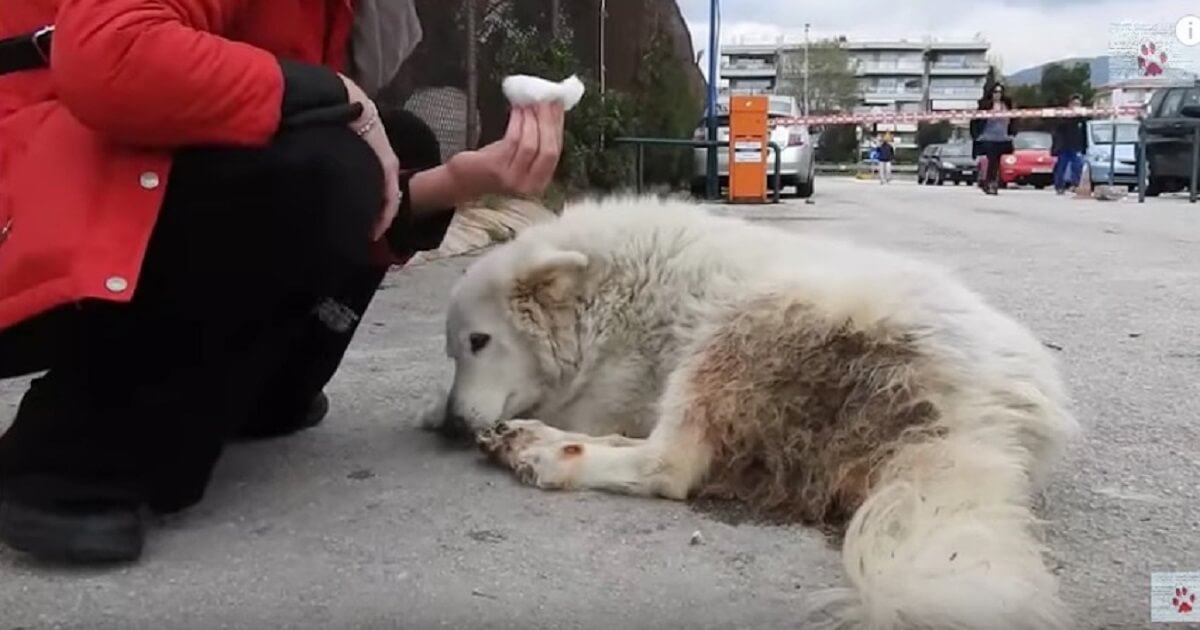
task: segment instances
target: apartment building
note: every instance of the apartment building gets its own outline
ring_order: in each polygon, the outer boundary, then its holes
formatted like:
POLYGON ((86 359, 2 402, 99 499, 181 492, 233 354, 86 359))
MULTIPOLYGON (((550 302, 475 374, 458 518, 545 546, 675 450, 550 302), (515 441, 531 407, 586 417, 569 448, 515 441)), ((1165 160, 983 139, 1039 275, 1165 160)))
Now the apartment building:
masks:
MULTIPOLYGON (((859 85, 860 97, 853 111, 865 113, 940 111, 975 108, 982 93, 989 66, 987 59, 989 44, 982 40, 962 41, 845 41, 841 44, 847 52, 859 85)), ((780 59, 783 54, 802 53, 803 43, 779 41, 773 44, 744 44, 728 45, 723 48, 719 78, 722 91, 772 93, 783 88, 790 92, 796 86, 781 86, 780 59)), ((881 124, 865 131, 878 133, 892 132, 899 148, 915 148, 916 124, 881 124)))

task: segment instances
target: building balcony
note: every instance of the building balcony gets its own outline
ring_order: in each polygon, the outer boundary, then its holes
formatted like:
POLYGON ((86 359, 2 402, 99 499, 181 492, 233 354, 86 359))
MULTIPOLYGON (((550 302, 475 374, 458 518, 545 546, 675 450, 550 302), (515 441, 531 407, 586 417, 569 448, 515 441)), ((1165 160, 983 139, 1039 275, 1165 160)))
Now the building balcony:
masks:
POLYGON ((980 99, 983 95, 983 86, 978 87, 954 87, 948 88, 930 87, 930 98, 953 99, 980 99))
POLYGON ((887 89, 873 88, 862 91, 862 97, 865 102, 870 103, 891 103, 899 101, 920 101, 923 97, 923 92, 919 90, 887 89))
POLYGON ((971 110, 976 110, 978 107, 978 99, 947 100, 935 99, 930 102, 931 110, 936 111, 971 110))
POLYGON ((862 61, 857 64, 856 70, 856 74, 861 76, 868 75, 919 75, 923 74, 923 64, 918 61, 862 61))
POLYGON ((984 62, 968 62, 964 63, 934 63, 931 67, 931 75, 936 76, 983 76, 987 74, 990 67, 988 63, 984 62))
POLYGON ((721 67, 720 71, 721 77, 734 78, 774 78, 777 74, 776 66, 760 64, 756 65, 747 64, 747 65, 734 64, 721 67))
POLYGON ((723 97, 728 97, 732 95, 774 95, 776 91, 774 87, 747 87, 735 85, 733 86, 723 86, 718 89, 718 96, 723 97))

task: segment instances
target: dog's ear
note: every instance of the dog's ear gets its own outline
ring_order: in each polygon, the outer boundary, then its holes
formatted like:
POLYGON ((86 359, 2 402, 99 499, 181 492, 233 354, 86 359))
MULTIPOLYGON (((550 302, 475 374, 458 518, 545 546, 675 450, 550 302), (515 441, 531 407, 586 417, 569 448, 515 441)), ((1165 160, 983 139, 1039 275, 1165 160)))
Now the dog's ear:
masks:
POLYGON ((581 252, 544 247, 534 250, 518 266, 514 284, 514 293, 533 297, 537 301, 544 304, 558 304, 569 300, 578 290, 589 262, 588 257, 581 252))

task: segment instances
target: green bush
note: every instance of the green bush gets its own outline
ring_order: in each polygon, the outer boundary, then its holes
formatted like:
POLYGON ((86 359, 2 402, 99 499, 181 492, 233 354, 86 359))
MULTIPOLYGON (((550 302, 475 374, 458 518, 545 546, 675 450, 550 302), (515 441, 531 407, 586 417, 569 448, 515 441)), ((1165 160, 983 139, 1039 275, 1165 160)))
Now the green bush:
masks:
MULTIPOLYGON (((612 91, 601 97, 596 81, 584 73, 581 77, 587 87, 583 99, 566 117, 563 153, 556 175, 559 194, 570 195, 588 189, 612 190, 627 181, 632 168, 632 157, 618 147, 606 150, 604 139, 627 134, 633 129, 632 118, 635 106, 627 95, 612 91)), ((501 39, 497 49, 493 79, 498 82, 510 74, 524 74, 559 79, 578 73, 579 64, 572 47, 573 34, 565 24, 560 24, 558 37, 549 37, 535 25, 524 23, 511 11, 501 16, 497 34, 501 39)))
MULTIPOLYGON (((497 16, 491 33, 498 38, 492 78, 497 83, 510 74, 525 74, 559 79, 578 73, 587 87, 583 100, 566 117, 563 155, 555 177, 564 195, 570 195, 589 190, 609 191, 629 185, 633 177, 633 150, 628 147, 606 145, 606 140, 621 136, 640 135, 689 139, 698 119, 700 104, 692 93, 685 71, 673 57, 669 42, 664 32, 656 33, 643 57, 633 94, 611 89, 601 96, 597 80, 587 72, 579 73, 581 65, 573 49, 573 34, 566 22, 560 22, 557 37, 551 37, 531 16, 522 14, 514 2, 497 16)), ((677 185, 691 177, 691 151, 676 149, 648 149, 647 153, 645 181, 677 185)))
POLYGON ((634 111, 635 106, 631 98, 622 93, 614 91, 601 95, 595 82, 589 78, 584 80, 588 90, 580 103, 568 116, 565 128, 564 149, 557 176, 570 194, 591 189, 610 191, 628 184, 633 170, 633 156, 629 150, 618 146, 606 147, 605 139, 629 135, 635 127, 634 111))
MULTIPOLYGON (((674 56, 667 33, 660 28, 653 36, 640 62, 636 82, 635 112, 632 118, 635 132, 638 136, 689 139, 698 125, 703 103, 692 92, 687 75, 674 56)), ((647 183, 664 183, 675 187, 688 186, 693 168, 693 152, 687 149, 659 147, 647 147, 644 178, 647 183)))
POLYGON ((935 123, 925 122, 919 123, 916 140, 919 150, 931 144, 938 144, 947 142, 951 138, 953 131, 953 125, 948 121, 933 122, 935 123))
POLYGON ((850 125, 831 125, 825 127, 820 134, 820 142, 817 148, 816 157, 819 162, 832 163, 852 163, 858 160, 859 141, 856 133, 857 127, 850 125))

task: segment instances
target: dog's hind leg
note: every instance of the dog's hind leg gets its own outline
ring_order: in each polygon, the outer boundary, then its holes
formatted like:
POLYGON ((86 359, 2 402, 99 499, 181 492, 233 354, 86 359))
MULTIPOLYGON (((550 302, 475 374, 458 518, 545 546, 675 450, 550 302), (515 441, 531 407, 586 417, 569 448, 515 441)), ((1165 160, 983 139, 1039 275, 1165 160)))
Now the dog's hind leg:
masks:
POLYGON ((536 421, 509 421, 483 433, 479 437, 480 447, 494 459, 513 469, 524 482, 546 489, 592 489, 646 496, 658 496, 679 500, 685 499, 707 472, 710 451, 697 433, 675 424, 661 424, 648 439, 638 440, 617 436, 596 437, 563 432, 536 421))

